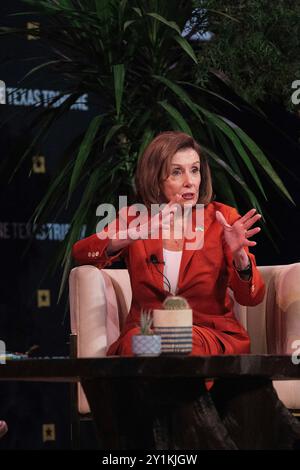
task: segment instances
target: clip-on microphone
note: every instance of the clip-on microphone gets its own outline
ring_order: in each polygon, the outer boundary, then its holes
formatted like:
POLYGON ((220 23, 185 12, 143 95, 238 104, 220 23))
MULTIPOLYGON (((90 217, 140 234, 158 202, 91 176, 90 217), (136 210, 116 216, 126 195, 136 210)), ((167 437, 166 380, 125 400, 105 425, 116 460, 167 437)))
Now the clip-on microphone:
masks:
POLYGON ((147 262, 154 265, 159 273, 166 279, 166 282, 169 293, 171 293, 171 286, 170 282, 166 276, 158 269, 157 265, 161 264, 165 265, 165 261, 159 261, 156 255, 155 254, 151 254, 150 256, 150 260, 147 260, 147 262))

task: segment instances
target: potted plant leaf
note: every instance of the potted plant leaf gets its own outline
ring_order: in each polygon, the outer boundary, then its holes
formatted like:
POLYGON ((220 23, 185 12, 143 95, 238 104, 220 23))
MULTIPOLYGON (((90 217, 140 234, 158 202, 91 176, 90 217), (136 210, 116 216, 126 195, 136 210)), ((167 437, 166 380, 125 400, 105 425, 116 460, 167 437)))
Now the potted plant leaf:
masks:
POLYGON ((132 350, 134 355, 143 356, 152 356, 159 355, 161 351, 161 337, 155 334, 152 328, 153 320, 152 311, 146 310, 142 310, 140 318, 140 334, 134 335, 132 338, 132 350))

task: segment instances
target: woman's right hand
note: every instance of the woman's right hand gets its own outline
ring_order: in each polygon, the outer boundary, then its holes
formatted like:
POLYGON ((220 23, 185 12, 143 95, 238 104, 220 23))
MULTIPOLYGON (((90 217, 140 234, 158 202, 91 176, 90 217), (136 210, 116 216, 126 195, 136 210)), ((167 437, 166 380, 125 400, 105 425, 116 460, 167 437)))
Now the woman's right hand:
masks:
POLYGON ((138 225, 134 222, 128 230, 128 235, 131 240, 148 239, 158 239, 160 236, 160 229, 164 233, 170 233, 170 228, 174 219, 176 213, 178 209, 177 205, 180 198, 176 197, 176 201, 171 201, 165 205, 165 207, 156 214, 149 218, 149 212, 147 211, 139 217, 137 221, 138 225))
POLYGON ((158 239, 160 236, 160 232, 169 234, 172 221, 178 208, 177 205, 181 198, 180 196, 176 196, 175 200, 171 201, 161 210, 156 214, 149 218, 149 211, 145 210, 141 215, 137 216, 138 206, 134 205, 121 209, 118 214, 119 224, 117 231, 113 221, 105 230, 106 234, 110 240, 107 250, 109 254, 120 250, 137 240, 144 239, 158 239), (128 218, 134 215, 134 219, 128 223, 128 218), (137 222, 133 222, 135 218, 137 222))

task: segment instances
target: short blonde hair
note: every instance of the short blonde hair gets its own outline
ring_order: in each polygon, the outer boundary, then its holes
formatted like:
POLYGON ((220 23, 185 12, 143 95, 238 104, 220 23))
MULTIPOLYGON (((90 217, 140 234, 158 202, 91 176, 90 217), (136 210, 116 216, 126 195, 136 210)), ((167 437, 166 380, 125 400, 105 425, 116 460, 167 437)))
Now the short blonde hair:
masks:
POLYGON ((194 149, 199 156, 200 162, 201 181, 199 191, 199 197, 197 202, 206 205, 213 200, 213 194, 211 174, 207 159, 199 144, 189 135, 179 131, 167 131, 161 133, 155 137, 147 147, 138 162, 135 177, 135 184, 137 200, 144 203, 148 208, 152 204, 162 203, 160 194, 163 181, 167 178, 170 173, 171 161, 175 153, 181 149, 190 148, 194 149))

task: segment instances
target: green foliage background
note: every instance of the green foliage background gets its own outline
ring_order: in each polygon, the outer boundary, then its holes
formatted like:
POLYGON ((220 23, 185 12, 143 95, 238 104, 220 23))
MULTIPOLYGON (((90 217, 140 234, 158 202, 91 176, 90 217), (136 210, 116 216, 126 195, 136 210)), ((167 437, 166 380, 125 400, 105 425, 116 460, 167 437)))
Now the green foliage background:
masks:
POLYGON ((212 39, 204 44, 198 58, 202 73, 208 83, 209 79, 209 70, 214 69, 225 78, 233 89, 248 102, 254 105, 268 101, 276 102, 281 104, 291 111, 296 111, 300 109, 300 105, 293 105, 291 101, 291 85, 294 80, 300 79, 300 0, 278 0, 274 1, 266 0, 194 0, 194 6, 200 9, 194 23, 203 22, 204 17, 207 22, 208 28, 213 34, 212 39))

